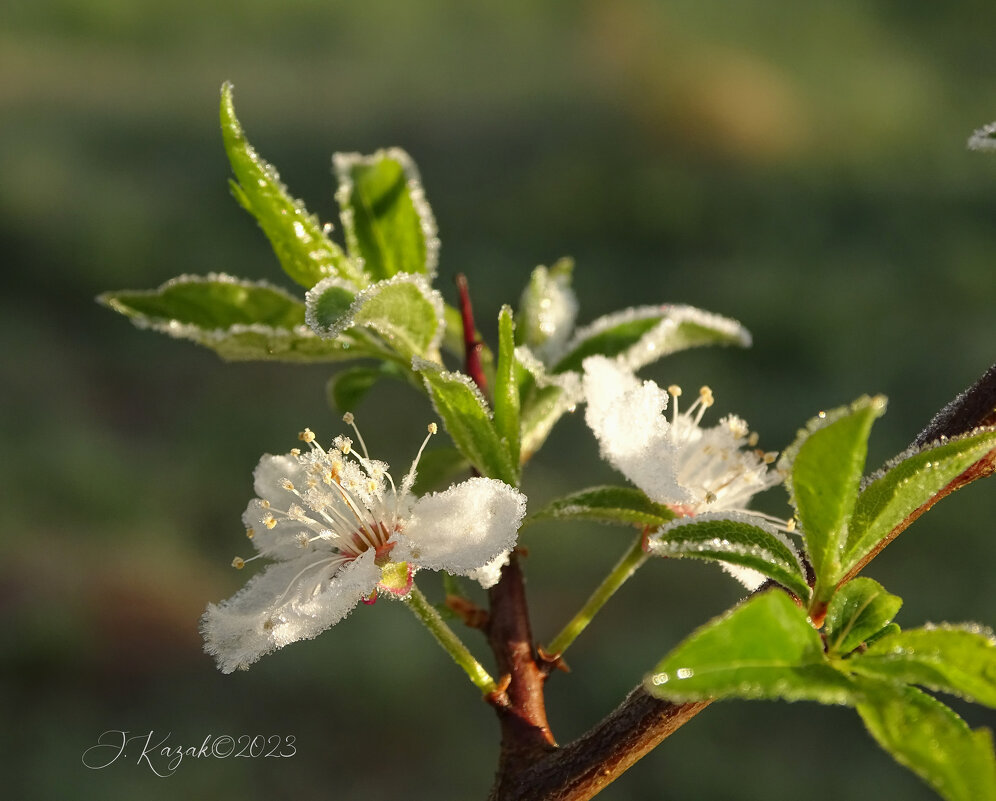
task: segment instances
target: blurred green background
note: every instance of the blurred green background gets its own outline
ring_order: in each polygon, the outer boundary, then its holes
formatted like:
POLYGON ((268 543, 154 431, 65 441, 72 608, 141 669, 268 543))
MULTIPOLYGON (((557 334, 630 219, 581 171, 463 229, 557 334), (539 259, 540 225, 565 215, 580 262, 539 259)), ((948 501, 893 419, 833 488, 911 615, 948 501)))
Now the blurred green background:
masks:
MULTIPOLYGON (((866 392, 885 392, 892 404, 873 434, 870 468, 904 448, 934 411, 996 359, 996 159, 963 148, 969 132, 996 117, 996 5, 986 0, 815 3, 616 0, 498 3, 265 0, 149 4, 117 0, 13 0, 0 30, 0 233, 6 286, 0 298, 3 537, 0 541, 0 706, 7 715, 0 770, 6 797, 30 799, 484 799, 494 767, 498 727, 473 690, 398 603, 364 607, 327 635, 269 656, 247 673, 222 677, 202 651, 196 623, 206 603, 230 596, 246 577, 227 566, 245 544, 240 519, 260 453, 287 451, 305 424, 328 437, 340 426, 323 401, 328 368, 221 363, 211 352, 137 330, 92 300, 103 289, 150 288, 177 274, 221 271, 286 284, 263 236, 229 197, 217 118, 218 88, 230 79, 249 137, 321 219, 335 219, 330 154, 400 144, 417 159, 442 235, 439 287, 452 299, 452 275, 467 272, 485 333, 503 302, 515 302, 532 266, 573 254, 583 322, 620 307, 658 301, 687 302, 738 318, 755 334, 753 350, 685 353, 647 371, 654 378, 715 388, 719 411, 736 410, 776 449, 813 413, 866 392), (171 736, 168 745, 199 745, 206 735, 296 735, 298 754, 291 759, 188 759, 167 779, 136 763, 138 750, 102 771, 83 768, 80 756, 107 729, 171 736)), ((931 792, 877 749, 851 711, 806 705, 726 703, 706 711, 602 794, 608 799, 933 798, 931 792)), ((550 681, 549 712, 558 739, 567 743, 611 709, 668 648, 739 595, 721 571, 691 562, 651 563, 623 590, 570 653, 571 674, 550 681)), ((907 600, 898 621, 909 627, 931 620, 996 622, 992 481, 971 486, 920 521, 867 572, 907 600)), ((529 531, 527 568, 536 639, 549 639, 628 544, 624 530, 549 526, 529 531)), ((525 477, 533 508, 559 492, 619 477, 598 461, 595 443, 578 417, 562 422, 525 477)), ((432 412, 414 392, 387 385, 355 411, 371 450, 404 472, 432 412)), ((777 488, 761 500, 766 510, 785 513, 785 493, 777 488)), ((976 708, 958 706, 974 725, 994 723, 976 708)))

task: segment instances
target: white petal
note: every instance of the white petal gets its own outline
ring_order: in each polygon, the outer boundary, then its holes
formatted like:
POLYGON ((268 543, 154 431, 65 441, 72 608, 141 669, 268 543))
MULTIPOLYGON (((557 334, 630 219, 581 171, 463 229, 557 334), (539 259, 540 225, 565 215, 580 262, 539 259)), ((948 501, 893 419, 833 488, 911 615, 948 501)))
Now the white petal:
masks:
POLYGON ((340 558, 312 553, 291 561, 273 564, 254 577, 233 597, 216 605, 209 605, 201 621, 201 631, 205 639, 205 650, 215 657, 223 673, 248 667, 262 656, 293 642, 314 637, 346 616, 360 600, 375 589, 380 575, 372 552, 366 552, 356 559, 343 565, 340 558))
POLYGON ((511 551, 504 551, 481 567, 467 573, 467 577, 473 580, 478 581, 483 588, 487 589, 495 585, 500 579, 502 569, 508 562, 511 551))
POLYGON ((413 562, 417 566, 464 575, 481 568, 514 546, 519 526, 525 513, 526 499, 522 493, 498 480, 475 476, 443 492, 427 495, 418 500, 392 554, 392 560, 413 562))
POLYGON ((278 508, 287 509, 291 504, 300 501, 292 493, 283 488, 283 482, 288 479, 299 489, 303 489, 307 478, 306 469, 297 458, 290 454, 278 455, 265 454, 260 460, 254 472, 254 489, 258 497, 266 500, 278 508))
POLYGON ((669 396, 652 381, 639 381, 633 373, 613 360, 598 355, 583 360, 583 387, 587 404, 584 418, 599 442, 602 455, 653 500, 662 503, 685 503, 692 497, 677 481, 676 445, 668 436, 669 425, 663 415, 669 396))

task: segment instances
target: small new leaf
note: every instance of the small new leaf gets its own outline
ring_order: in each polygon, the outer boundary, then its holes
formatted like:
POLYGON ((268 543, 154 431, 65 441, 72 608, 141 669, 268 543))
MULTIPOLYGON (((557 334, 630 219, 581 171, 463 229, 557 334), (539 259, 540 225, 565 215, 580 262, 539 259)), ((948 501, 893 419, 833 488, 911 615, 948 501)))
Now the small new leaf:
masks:
POLYGON ((791 469, 787 482, 791 499, 797 510, 808 555, 817 577, 815 602, 828 601, 841 574, 841 550, 846 540, 848 523, 856 500, 867 453, 867 442, 873 421, 885 411, 885 398, 878 396, 874 398, 863 397, 850 406, 821 414, 810 422, 783 456, 780 466, 791 469))
POLYGON ((128 317, 138 328, 146 328, 208 347, 224 359, 233 361, 264 360, 299 362, 339 361, 364 356, 364 350, 346 338, 321 340, 305 324, 305 305, 283 290, 270 284, 239 279, 223 274, 210 274, 206 276, 181 276, 170 280, 154 290, 108 292, 98 297, 99 302, 128 317))
POLYGON ((593 354, 621 358, 631 369, 635 370, 669 354, 693 347, 708 345, 736 345, 747 348, 751 343, 750 333, 736 321, 689 306, 677 305, 664 305, 629 309, 600 318, 576 332, 572 340, 565 347, 565 354, 553 368, 553 372, 580 371, 583 360, 593 354))
POLYGON ((514 325, 511 309, 504 305, 499 316, 499 342, 498 361, 494 386, 494 422, 496 430, 506 446, 510 460, 513 465, 519 465, 520 449, 520 402, 514 339, 514 325))
POLYGON ((231 184, 232 193, 243 208, 253 215, 269 240, 282 268, 292 280, 306 288, 310 288, 324 278, 337 275, 357 286, 363 286, 367 281, 335 243, 330 240, 316 218, 307 211, 302 202, 290 196, 275 168, 260 157, 248 141, 234 111, 232 84, 226 83, 222 86, 220 114, 224 146, 236 178, 231 184))
POLYGON ((864 577, 852 580, 839 589, 829 603, 825 623, 825 637, 830 655, 846 655, 877 634, 892 621, 902 604, 901 598, 887 592, 882 586, 873 580, 864 577))
POLYGON ((366 156, 356 153, 334 155, 334 166, 340 184, 336 194, 348 247, 353 256, 362 260, 364 271, 371 281, 385 280, 401 272, 427 275, 431 279, 435 274, 439 245, 435 220, 425 197, 417 169, 408 154, 396 147, 366 156))
POLYGON ((446 371, 437 363, 427 361, 416 357, 412 362, 412 367, 422 378, 434 407, 457 448, 482 475, 501 480, 514 487, 518 477, 518 469, 509 458, 508 452, 493 423, 487 403, 471 379, 464 374, 446 371))
POLYGON ((994 758, 992 738, 987 730, 973 730, 950 708, 915 688, 886 681, 866 679, 860 681, 862 700, 857 706, 857 711, 875 740, 900 763, 912 770, 948 801, 994 801, 996 797, 996 762, 994 758))
POLYGON ((909 684, 917 684, 932 690, 954 694, 996 708, 996 642, 991 631, 975 626, 958 626, 944 625, 907 630, 880 638, 870 645, 867 651, 855 655, 846 662, 850 670, 862 675, 909 684))
POLYGON ((845 573, 863 561, 866 556, 880 547, 880 543, 891 540, 912 521, 946 494, 945 490, 952 481, 996 447, 996 430, 988 429, 953 440, 934 443, 914 452, 904 454, 866 483, 856 502, 848 529, 841 569, 845 573))
POLYGON ((526 523, 549 519, 560 520, 590 520, 627 526, 659 528, 674 519, 675 513, 667 507, 652 501, 640 490, 634 487, 598 486, 576 492, 553 501, 539 511, 527 518, 526 523))
POLYGON ((386 348, 395 353, 406 363, 414 356, 435 357, 443 332, 443 303, 440 294, 431 288, 423 276, 400 274, 392 278, 379 282, 359 292, 346 307, 349 292, 340 279, 334 278, 325 279, 308 292, 306 298, 308 325, 322 337, 335 337, 354 327, 366 329, 380 339, 386 348))
POLYGON ((826 704, 853 704, 856 700, 854 685, 847 677, 830 666, 825 658, 821 639, 802 610, 781 590, 771 590, 751 598, 727 614, 708 623, 690 636, 661 661, 645 682, 646 691, 657 697, 679 702, 720 698, 811 700, 826 704))
POLYGON ((754 570, 783 585, 803 601, 807 601, 810 594, 804 571, 791 544, 772 527, 757 518, 748 515, 736 516, 732 513, 717 513, 715 517, 707 514, 676 520, 649 540, 649 551, 656 555, 668 557, 687 557, 721 562, 754 570))

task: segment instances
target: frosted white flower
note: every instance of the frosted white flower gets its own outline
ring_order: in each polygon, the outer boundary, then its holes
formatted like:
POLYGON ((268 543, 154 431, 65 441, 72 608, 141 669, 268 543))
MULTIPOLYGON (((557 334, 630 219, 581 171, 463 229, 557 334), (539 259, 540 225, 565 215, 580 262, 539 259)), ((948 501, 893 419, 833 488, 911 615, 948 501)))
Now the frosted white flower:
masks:
POLYGON ((328 450, 319 446, 307 428, 299 437, 310 446, 306 453, 296 449, 285 455, 263 455, 254 473, 256 497, 249 504, 242 518, 257 554, 250 559, 235 558, 232 565, 238 568, 261 556, 273 561, 232 598, 208 607, 201 624, 206 651, 215 657, 222 672, 244 669, 264 655, 293 642, 314 637, 346 616, 361 600, 371 604, 380 590, 401 597, 408 593, 415 570, 425 568, 469 576, 488 586, 498 580, 501 565, 515 542, 527 499, 517 490, 495 479, 477 477, 417 499, 411 492, 421 451, 398 488, 385 463, 370 459, 357 430, 362 455, 356 452, 350 439, 338 436, 328 450))
MULTIPOLYGON (((746 513, 767 518, 746 508, 753 495, 782 481, 785 475, 770 467, 777 455, 756 450, 757 436, 750 433, 746 422, 733 414, 722 418, 717 425, 705 429, 700 425, 707 410, 715 403, 710 388, 702 387, 697 398, 683 411, 679 411, 680 387, 672 386, 665 391, 652 381, 640 381, 628 367, 600 355, 583 360, 583 390, 587 404, 585 418, 599 443, 602 456, 656 502, 666 505, 682 517, 707 513, 746 513), (670 418, 663 414, 671 402, 670 418)), ((751 589, 764 581, 760 573, 724 564, 726 568, 751 589)), ((654 537, 667 531, 665 526, 654 537)))

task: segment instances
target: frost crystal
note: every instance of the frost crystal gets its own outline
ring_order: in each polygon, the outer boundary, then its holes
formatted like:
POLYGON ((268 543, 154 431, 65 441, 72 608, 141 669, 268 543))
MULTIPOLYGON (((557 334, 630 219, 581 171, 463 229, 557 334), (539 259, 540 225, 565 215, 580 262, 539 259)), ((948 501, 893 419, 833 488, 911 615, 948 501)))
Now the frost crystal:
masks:
POLYGON ((418 499, 411 493, 418 457, 398 488, 384 463, 371 459, 357 430, 361 456, 349 438, 337 437, 328 450, 319 446, 307 428, 300 436, 310 450, 263 456, 254 474, 257 498, 250 502, 243 516, 247 535, 259 553, 250 559, 235 558, 232 565, 239 569, 261 556, 274 561, 228 601, 209 605, 201 623, 206 651, 215 657, 222 672, 244 669, 264 655, 290 643, 314 637, 346 616, 361 599, 372 602, 379 590, 401 597, 408 593, 415 569, 426 568, 470 576, 486 587, 496 582, 525 512, 525 496, 498 480, 478 477, 418 499))
MULTIPOLYGON (((630 369, 616 360, 594 355, 584 361, 583 391, 587 403, 585 419, 599 442, 602 456, 654 501, 666 505, 683 517, 706 513, 743 513, 754 494, 780 483, 784 475, 778 470, 768 470, 776 455, 756 450, 757 438, 741 418, 730 414, 713 427, 703 428, 700 424, 707 409, 715 403, 711 390, 704 386, 695 400, 683 412, 679 412, 680 387, 672 386, 665 391, 652 381, 640 381, 630 369), (663 414, 671 402, 670 420, 663 414)), ((739 568, 732 572, 747 585, 758 583, 755 571, 743 574, 739 568)))

